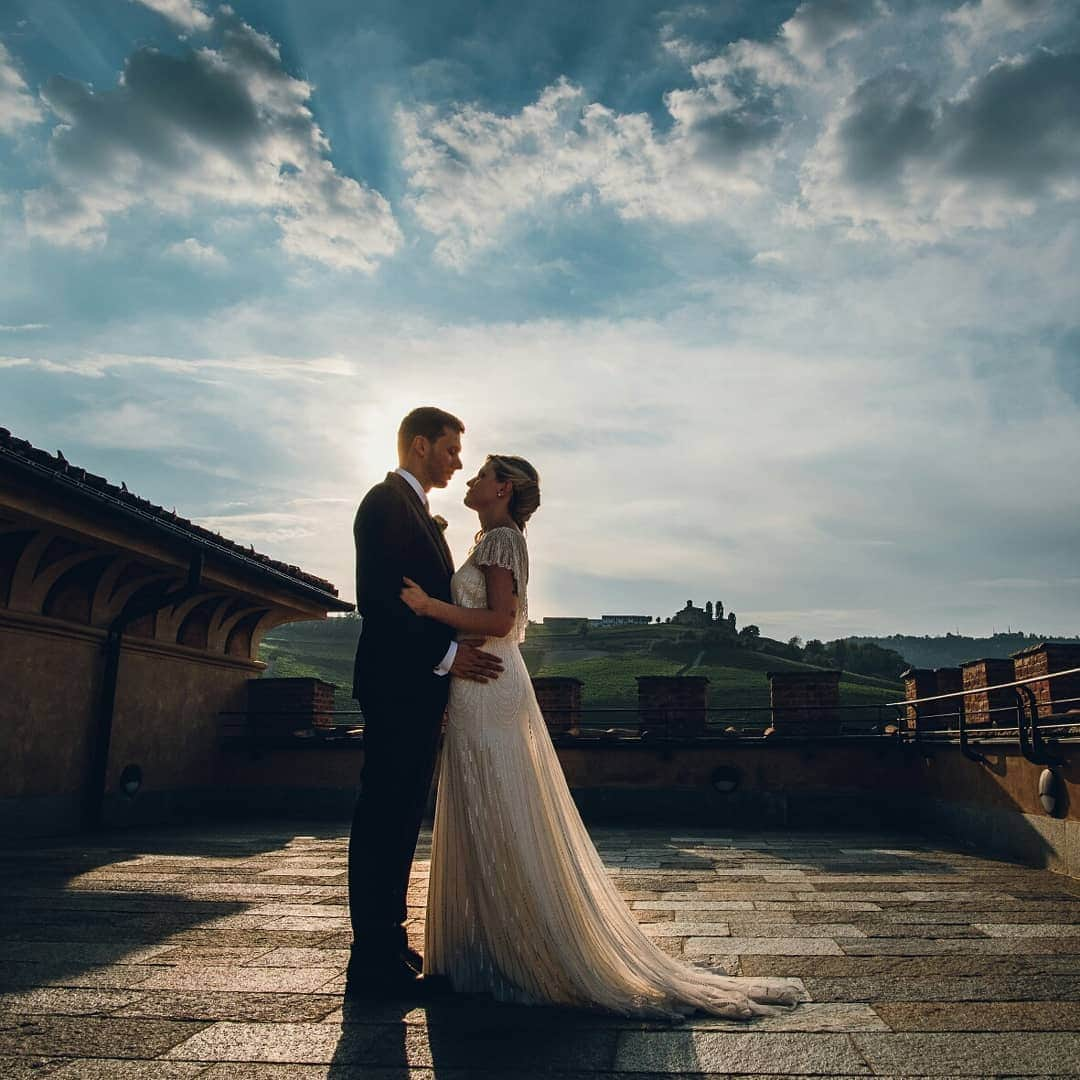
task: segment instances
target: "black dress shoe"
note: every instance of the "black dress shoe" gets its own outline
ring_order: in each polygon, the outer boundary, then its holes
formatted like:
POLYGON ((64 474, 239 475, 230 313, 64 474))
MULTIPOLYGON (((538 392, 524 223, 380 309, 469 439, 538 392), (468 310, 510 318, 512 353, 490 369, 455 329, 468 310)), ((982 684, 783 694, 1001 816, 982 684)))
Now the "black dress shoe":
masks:
POLYGON ((401 958, 375 963, 354 956, 349 963, 346 974, 345 996, 352 998, 379 999, 390 999, 419 996, 422 992, 422 976, 401 958))

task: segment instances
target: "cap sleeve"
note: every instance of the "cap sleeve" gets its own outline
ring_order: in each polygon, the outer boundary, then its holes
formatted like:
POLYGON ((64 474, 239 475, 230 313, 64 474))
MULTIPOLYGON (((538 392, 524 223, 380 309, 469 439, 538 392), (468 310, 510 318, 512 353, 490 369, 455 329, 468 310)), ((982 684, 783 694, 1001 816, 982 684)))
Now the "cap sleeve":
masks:
POLYGON ((481 539, 473 552, 473 560, 477 566, 496 566, 510 570, 514 578, 515 593, 519 594, 523 592, 528 579, 527 551, 524 539, 516 529, 505 526, 490 530, 481 539))

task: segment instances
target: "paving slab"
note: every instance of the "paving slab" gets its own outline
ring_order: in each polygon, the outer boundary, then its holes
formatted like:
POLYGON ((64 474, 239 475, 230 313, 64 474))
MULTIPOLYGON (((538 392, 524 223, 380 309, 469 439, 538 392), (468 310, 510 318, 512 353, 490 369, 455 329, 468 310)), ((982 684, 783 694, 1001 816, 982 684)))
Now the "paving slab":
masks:
POLYGON ((151 991, 139 994, 137 999, 114 1010, 112 1014, 118 1016, 215 1021, 232 1020, 304 1022, 322 1020, 335 1011, 340 1012, 341 994, 220 992, 201 990, 193 992, 169 991, 151 991))
POLYGON ((863 1056, 852 1044, 853 1036, 834 1034, 771 1033, 685 1032, 624 1033, 620 1035, 614 1070, 626 1072, 654 1071, 672 1073, 692 1073, 711 1072, 729 1074, 760 1072, 784 1076, 796 1073, 869 1075, 872 1071, 863 1056))
POLYGON ((0 1075, 6 1080, 30 1080, 34 1078, 45 1076, 54 1076, 56 1071, 67 1064, 64 1059, 47 1058, 33 1055, 14 1057, 0 1055, 0 1075))
POLYGON ((85 1058, 54 1064, 55 1071, 47 1073, 52 1080, 184 1080, 205 1074, 205 1063, 170 1062, 157 1059, 146 1061, 136 1061, 112 1058, 85 1058))
POLYGON ((210 965, 178 964, 174 966, 158 968, 138 985, 145 989, 174 990, 215 990, 219 991, 296 993, 315 992, 338 974, 338 969, 327 967, 276 968, 224 967, 210 965))
POLYGON ((913 1003, 885 1002, 875 1005, 872 1011, 893 1031, 951 1031, 980 1033, 984 1031, 1080 1031, 1080 1002, 1042 1001, 996 1002, 950 1002, 913 1003))
POLYGON ((138 986, 161 968, 135 965, 119 965, 104 967, 83 967, 64 965, 13 962, 0 964, 0 991, 51 985, 91 988, 108 988, 123 989, 138 986))
MULTIPOLYGON (((948 954, 937 956, 878 956, 800 957, 793 961, 799 975, 816 975, 826 977, 897 975, 924 980, 950 976, 1074 976, 1078 973, 1075 957, 1046 955, 1009 957, 980 955, 975 956, 948 954)), ((744 975, 789 975, 794 968, 780 957, 756 955, 740 958, 744 975)))
POLYGON ((87 989, 60 987, 34 988, 0 994, 0 1013, 9 1013, 71 1015, 101 1015, 113 1013, 139 1000, 142 995, 133 990, 87 989))
POLYGON ((1054 938, 1071 937, 1080 937, 1080 921, 1070 924, 1058 923, 1023 924, 1015 923, 973 923, 974 929, 992 937, 1015 938, 1044 937, 1054 938))
POLYGON ((804 976, 804 983, 815 1001, 955 1001, 959 1002, 1055 1000, 1066 1001, 1080 1001, 1080 976, 1040 976, 936 977, 932 979, 917 979, 873 975, 864 977, 838 978, 833 979, 804 976))
POLYGON ((7 1014, 0 1025, 0 1054, 14 1055, 93 1056, 144 1058, 157 1056, 188 1040, 207 1025, 199 1022, 115 1018, 111 1017, 31 1015, 7 1014))
POLYGON ((1080 970, 1080 937, 975 938, 874 938, 868 937, 853 939, 838 938, 839 945, 848 955, 930 955, 947 953, 958 954, 1034 955, 1040 953, 1053 955, 1072 954, 1077 955, 1077 970, 1080 970))
POLYGON ((877 1073, 929 1076, 949 1075, 958 1076, 1030 1076, 1067 1075, 1080 1073, 1080 1041, 1073 1032, 1031 1033, 1012 1032, 1000 1033, 983 1031, 978 1038, 962 1038, 946 1033, 854 1034, 848 1037, 877 1073))

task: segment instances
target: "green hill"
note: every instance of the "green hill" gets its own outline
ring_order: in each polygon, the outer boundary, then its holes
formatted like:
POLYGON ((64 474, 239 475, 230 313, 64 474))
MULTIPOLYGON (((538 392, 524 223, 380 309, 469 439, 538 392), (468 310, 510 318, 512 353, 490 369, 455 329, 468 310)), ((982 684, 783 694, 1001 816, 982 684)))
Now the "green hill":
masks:
MULTIPOLYGON (((531 627, 522 652, 531 673, 536 676, 571 676, 582 680, 584 706, 633 708, 637 701, 637 675, 700 675, 709 678, 709 700, 712 707, 769 706, 768 671, 820 670, 813 665, 745 647, 708 641, 699 633, 664 624, 645 627, 590 628, 585 634, 549 631, 542 626, 531 627)), ((275 677, 312 676, 335 683, 338 708, 354 707, 350 693, 353 657, 359 629, 357 618, 334 618, 321 622, 289 624, 269 633, 261 646, 260 658, 268 664, 266 675, 275 677)), ((877 705, 902 697, 902 686, 885 679, 845 672, 840 683, 841 705, 877 705)))
POLYGON ((335 687, 335 706, 340 709, 356 708, 351 695, 353 665, 360 620, 336 618, 324 621, 289 624, 276 629, 266 636, 260 648, 259 659, 268 665, 263 677, 314 677, 333 683, 335 687))
POLYGON ((886 637, 854 637, 846 640, 859 643, 871 643, 900 653, 911 666, 922 668, 952 667, 973 659, 992 658, 1009 659, 1014 653, 1044 641, 1052 641, 1073 644, 1080 644, 1080 637, 1071 637, 1009 631, 996 633, 989 637, 975 638, 951 633, 941 636, 894 635, 886 637))

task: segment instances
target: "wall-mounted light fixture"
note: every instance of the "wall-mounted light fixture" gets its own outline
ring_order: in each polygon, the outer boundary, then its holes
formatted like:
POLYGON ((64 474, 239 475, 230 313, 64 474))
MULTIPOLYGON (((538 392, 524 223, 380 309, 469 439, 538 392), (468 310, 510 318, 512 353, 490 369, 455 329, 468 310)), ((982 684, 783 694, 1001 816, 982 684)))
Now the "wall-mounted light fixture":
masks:
POLYGON ((119 784, 120 792, 129 799, 133 799, 141 788, 142 780, 142 771, 139 765, 133 764, 127 764, 120 775, 119 784))
POLYGON ((1047 767, 1040 775, 1038 785, 1038 792, 1041 804, 1048 815, 1053 815, 1057 807, 1058 779, 1055 773, 1047 767))
POLYGON ((711 776, 711 783, 714 790, 724 793, 733 791, 738 785, 741 775, 739 770, 733 767, 720 766, 715 769, 711 776))

